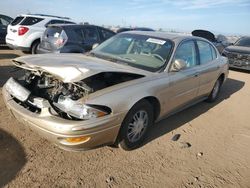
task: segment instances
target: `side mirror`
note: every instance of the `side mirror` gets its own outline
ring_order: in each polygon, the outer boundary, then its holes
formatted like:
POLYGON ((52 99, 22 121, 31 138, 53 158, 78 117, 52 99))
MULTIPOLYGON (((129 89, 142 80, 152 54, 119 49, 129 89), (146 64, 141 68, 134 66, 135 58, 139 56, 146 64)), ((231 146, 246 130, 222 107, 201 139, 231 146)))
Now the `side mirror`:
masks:
POLYGON ((92 50, 95 49, 98 45, 99 47, 99 43, 95 43, 94 45, 93 43, 92 50))
POLYGON ((176 59, 172 65, 171 70, 171 71, 176 72, 180 71, 181 70, 186 68, 186 62, 184 60, 180 59, 176 59))

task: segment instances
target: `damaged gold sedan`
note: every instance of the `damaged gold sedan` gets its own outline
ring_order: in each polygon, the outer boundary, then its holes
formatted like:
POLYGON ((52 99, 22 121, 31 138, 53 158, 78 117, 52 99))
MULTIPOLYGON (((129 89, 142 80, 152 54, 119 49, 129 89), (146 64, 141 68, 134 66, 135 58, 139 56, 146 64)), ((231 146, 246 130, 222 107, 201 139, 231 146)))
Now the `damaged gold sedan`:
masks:
POLYGON ((228 66, 227 59, 221 56, 211 42, 198 37, 170 35, 158 32, 145 32, 134 31, 118 34, 94 49, 88 54, 49 54, 19 57, 12 62, 19 68, 26 71, 22 78, 10 78, 3 87, 3 93, 4 101, 15 117, 53 143, 66 150, 84 150, 103 145, 116 144, 126 150, 134 149, 141 145, 154 122, 159 120, 202 100, 213 102, 217 97, 221 87, 228 75, 228 66))

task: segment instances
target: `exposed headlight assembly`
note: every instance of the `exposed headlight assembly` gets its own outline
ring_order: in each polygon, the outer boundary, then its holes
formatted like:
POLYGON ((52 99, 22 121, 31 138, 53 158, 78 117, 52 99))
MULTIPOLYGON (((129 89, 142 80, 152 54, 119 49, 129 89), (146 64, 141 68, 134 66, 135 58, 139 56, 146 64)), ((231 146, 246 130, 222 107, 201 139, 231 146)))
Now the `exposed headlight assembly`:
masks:
POLYGON ((5 87, 8 92, 9 93, 13 96, 19 100, 24 102, 25 101, 27 100, 30 94, 30 91, 25 88, 16 81, 15 80, 15 79, 11 77, 12 78, 9 78, 5 85, 5 87))
POLYGON ((90 119, 101 117, 102 117, 111 113, 111 109, 109 107, 98 105, 89 105, 81 104, 76 101, 73 100, 68 97, 67 97, 60 95, 57 103, 54 102, 53 104, 59 109, 71 116, 76 118, 85 120, 90 119))

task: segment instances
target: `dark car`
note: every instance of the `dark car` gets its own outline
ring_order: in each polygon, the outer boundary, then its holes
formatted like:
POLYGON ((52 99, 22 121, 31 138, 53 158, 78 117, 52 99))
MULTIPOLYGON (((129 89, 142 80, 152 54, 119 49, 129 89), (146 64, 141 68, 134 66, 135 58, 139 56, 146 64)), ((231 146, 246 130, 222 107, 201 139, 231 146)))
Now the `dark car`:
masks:
POLYGON ((129 31, 156 31, 150 28, 142 27, 137 27, 135 28, 121 28, 116 31, 118 33, 129 31))
POLYGON ((10 22, 12 22, 13 19, 10 17, 5 15, 1 15, 0 13, 0 44, 6 44, 5 39, 5 38, 7 34, 7 26, 8 26, 10 22))
POLYGON ((222 55, 228 57, 229 61, 229 67, 234 68, 246 70, 250 70, 250 37, 242 37, 233 45, 226 47, 223 52, 222 55))
POLYGON ((214 34, 212 32, 204 30, 194 30, 193 32, 192 30, 192 35, 195 36, 201 37, 206 39, 213 43, 216 47, 220 53, 221 54, 225 47, 229 45, 230 44, 226 41, 226 37, 225 37, 222 35, 217 35, 220 36, 216 38, 214 34), (222 39, 224 40, 221 40, 222 39))
POLYGON ((91 50, 94 44, 98 43, 99 44, 116 34, 112 31, 108 30, 108 29, 93 25, 86 25, 76 24, 72 25, 67 24, 67 25, 63 24, 65 25, 51 25, 47 28, 42 37, 41 42, 38 48, 38 53, 81 53, 86 52, 91 50))

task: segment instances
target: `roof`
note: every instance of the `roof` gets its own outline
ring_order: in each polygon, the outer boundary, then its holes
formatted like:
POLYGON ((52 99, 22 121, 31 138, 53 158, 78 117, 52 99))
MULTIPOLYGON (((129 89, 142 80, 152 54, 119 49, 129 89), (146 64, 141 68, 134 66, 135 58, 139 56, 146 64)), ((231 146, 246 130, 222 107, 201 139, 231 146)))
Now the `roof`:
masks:
POLYGON ((170 34, 166 32, 152 31, 127 31, 129 32, 124 32, 120 34, 127 33, 136 34, 150 36, 150 37, 154 37, 158 38, 167 39, 175 41, 180 41, 184 39, 190 39, 199 38, 201 37, 196 37, 188 35, 180 34, 170 34))
POLYGON ((67 24, 52 24, 49 26, 53 27, 57 26, 59 27, 66 28, 71 27, 69 28, 74 28, 89 27, 95 27, 102 28, 109 31, 113 33, 116 33, 111 30, 107 28, 95 25, 89 24, 71 24, 65 23, 67 24))
POLYGON ((29 16, 43 18, 50 18, 59 19, 68 20, 72 20, 70 18, 66 17, 56 16, 52 15, 40 14, 21 14, 21 16, 29 16))

